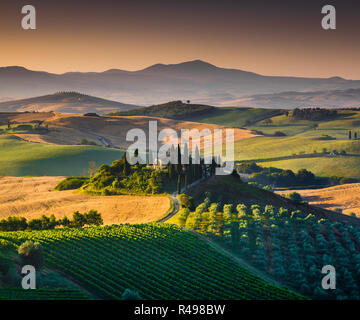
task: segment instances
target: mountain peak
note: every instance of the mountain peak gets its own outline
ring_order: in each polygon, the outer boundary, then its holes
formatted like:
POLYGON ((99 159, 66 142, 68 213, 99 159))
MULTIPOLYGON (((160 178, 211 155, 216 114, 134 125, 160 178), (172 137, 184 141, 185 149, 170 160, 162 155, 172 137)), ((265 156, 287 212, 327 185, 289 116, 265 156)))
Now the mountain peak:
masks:
POLYGON ((197 59, 199 60, 195 60, 183 62, 175 64, 165 64, 159 63, 138 71, 141 72, 153 71, 157 72, 174 71, 179 72, 183 71, 185 72, 202 71, 217 70, 221 69, 207 62, 197 59))
POLYGON ((0 67, 0 71, 15 71, 13 72, 22 71, 30 71, 24 67, 20 66, 3 66, 5 67, 0 67))

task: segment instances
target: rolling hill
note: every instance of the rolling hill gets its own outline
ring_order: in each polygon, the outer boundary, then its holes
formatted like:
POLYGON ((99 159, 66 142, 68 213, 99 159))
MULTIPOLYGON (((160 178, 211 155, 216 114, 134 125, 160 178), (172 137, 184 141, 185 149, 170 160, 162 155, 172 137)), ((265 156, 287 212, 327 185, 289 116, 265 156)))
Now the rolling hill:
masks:
POLYGON ((253 95, 236 100, 228 101, 222 105, 233 105, 246 107, 275 108, 273 107, 289 109, 299 107, 313 107, 336 108, 360 108, 360 88, 353 88, 345 90, 331 90, 325 91, 303 92, 287 92, 253 95))
MULTIPOLYGON (((311 205, 330 210, 341 209, 344 214, 355 213, 358 218, 360 215, 360 183, 354 183, 352 184, 348 184, 319 189, 312 189, 296 190, 302 197, 306 201, 311 205)), ((282 191, 278 193, 285 193, 288 191, 282 191)))
POLYGON ((212 248, 209 244, 192 233, 173 226, 161 224, 147 224, 135 225, 125 224, 104 227, 77 229, 64 229, 28 232, 0 232, 0 238, 4 238, 18 245, 26 240, 32 240, 40 242, 43 247, 46 266, 60 271, 86 288, 97 297, 105 299, 120 299, 125 289, 136 290, 142 299, 151 300, 207 299, 211 300, 224 299, 259 299, 263 300, 280 299, 302 299, 303 297, 288 290, 269 283, 240 265, 233 259, 212 248))
POLYGON ((58 91, 71 91, 88 92, 93 95, 130 104, 141 105, 147 105, 156 104, 162 101, 189 99, 196 103, 209 104, 218 104, 239 99, 244 96, 292 91, 342 90, 360 87, 360 81, 343 79, 338 77, 326 78, 306 78, 267 76, 241 70, 221 68, 200 60, 196 60, 175 64, 157 64, 138 71, 129 71, 113 69, 102 72, 70 72, 62 74, 55 74, 39 71, 34 71, 18 66, 0 67, 0 97, 25 98, 37 95, 42 95, 58 91))
POLYGON ((69 176, 86 174, 89 168, 89 162, 94 162, 98 166, 104 163, 109 164, 115 160, 120 159, 123 153, 121 150, 107 148, 96 146, 70 145, 49 145, 38 143, 32 143, 26 142, 17 137, 4 135, 0 136, 0 169, 0 175, 23 176, 69 176))
POLYGON ((137 108, 137 106, 104 99, 75 92, 58 92, 58 93, 25 99, 0 102, 0 112, 30 112, 34 111, 39 112, 48 112, 53 111, 53 112, 76 113, 104 113, 122 111, 137 108))
MULTIPOLYGON (((142 129, 147 133, 149 129, 149 121, 157 121, 158 131, 170 128, 177 132, 180 139, 181 129, 191 129, 196 128, 200 130, 206 128, 212 131, 217 128, 219 129, 224 127, 217 125, 169 119, 163 118, 143 116, 104 116, 98 117, 90 116, 86 116, 70 113, 0 113, 0 122, 3 126, 2 130, 6 130, 8 121, 12 122, 23 123, 42 121, 42 126, 47 126, 49 130, 46 134, 26 133, 12 133, 25 141, 61 145, 74 145, 79 144, 80 139, 84 138, 99 145, 104 145, 101 141, 100 137, 104 138, 110 146, 125 149, 133 142, 126 141, 127 132, 131 129, 138 128, 142 129)), ((241 129, 235 129, 234 136, 235 141, 249 138, 255 136, 249 130, 241 129)), ((222 138, 225 142, 225 133, 222 138)))
POLYGON ((49 216, 53 213, 57 219, 65 217, 71 218, 74 211, 87 212, 92 209, 96 210, 101 213, 105 225, 124 223, 144 223, 156 221, 165 216, 170 208, 170 199, 166 196, 158 196, 154 197, 129 195, 109 196, 105 197, 90 195, 70 190, 56 191, 55 187, 64 177, 51 176, 37 177, 6 177, 2 176, 0 179, 0 220, 11 216, 24 217, 27 219, 40 218, 43 214, 49 216))
POLYGON ((239 128, 249 124, 255 123, 267 118, 282 114, 286 111, 275 109, 253 108, 221 107, 222 108, 206 105, 198 104, 184 103, 181 101, 171 101, 167 103, 120 112, 111 113, 110 115, 127 116, 133 116, 137 115, 161 117, 172 119, 178 119, 203 123, 207 123, 232 127, 239 128))

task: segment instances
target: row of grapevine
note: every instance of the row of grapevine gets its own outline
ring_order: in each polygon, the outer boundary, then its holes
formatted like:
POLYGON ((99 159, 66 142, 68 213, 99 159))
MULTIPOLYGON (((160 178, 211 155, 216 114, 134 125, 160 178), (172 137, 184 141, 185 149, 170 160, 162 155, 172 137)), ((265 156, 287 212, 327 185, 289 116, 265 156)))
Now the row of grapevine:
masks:
POLYGON ((78 290, 72 289, 45 289, 25 290, 21 288, 0 288, 0 300, 86 300, 90 298, 78 290))
POLYGON ((208 244, 193 234, 175 226, 163 224, 153 224, 131 225, 127 224, 118 226, 92 227, 80 229, 68 228, 43 231, 21 232, 0 232, 0 237, 19 244, 28 239, 40 242, 44 249, 45 263, 51 267, 71 276, 90 291, 101 297, 111 299, 119 299, 126 288, 138 291, 143 298, 148 299, 286 299, 299 298, 299 296, 284 289, 271 285, 240 266, 231 259, 220 254, 208 244))

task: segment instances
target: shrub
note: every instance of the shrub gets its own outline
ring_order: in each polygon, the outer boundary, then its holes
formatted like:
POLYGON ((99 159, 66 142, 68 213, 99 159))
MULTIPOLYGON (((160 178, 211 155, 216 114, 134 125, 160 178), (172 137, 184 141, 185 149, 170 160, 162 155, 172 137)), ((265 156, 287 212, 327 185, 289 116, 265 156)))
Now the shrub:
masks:
POLYGON ((275 137, 283 137, 287 135, 283 132, 281 131, 276 131, 274 134, 275 137))
POLYGON ((87 138, 83 138, 81 139, 80 140, 80 145, 98 145, 94 142, 86 139, 87 138))
POLYGON ((0 220, 0 231, 22 231, 26 229, 27 227, 27 225, 26 218, 22 217, 7 217, 9 218, 0 220))
POLYGON ((356 214, 357 213, 351 212, 348 214, 352 217, 356 217, 355 218, 357 217, 356 214))
POLYGON ((58 191, 75 189, 79 188, 89 181, 89 178, 85 177, 68 177, 60 182, 55 188, 58 191))
POLYGON ((88 211, 90 212, 84 214, 85 222, 86 225, 90 225, 99 226, 103 224, 103 221, 101 215, 98 211, 92 209, 88 211))
POLYGON ((178 198, 179 198, 179 201, 182 208, 187 208, 191 210, 195 209, 193 201, 193 198, 185 194, 180 194, 178 198))
POLYGON ((73 214, 73 219, 72 223, 74 227, 83 227, 86 223, 86 221, 85 216, 78 211, 75 211, 73 214))
POLYGON ((295 202, 300 203, 302 200, 302 198, 300 194, 296 192, 292 192, 288 194, 287 193, 286 198, 287 198, 295 202))
POLYGON ((42 247, 40 243, 31 241, 32 240, 27 240, 23 244, 22 243, 18 249, 18 254, 19 254, 23 264, 26 265, 28 264, 33 266, 36 268, 38 268, 42 266, 43 262, 42 247))
POLYGON ((125 289, 124 293, 122 295, 122 299, 125 300, 141 300, 140 294, 136 291, 129 289, 125 289))
POLYGON ((263 187, 263 191, 264 190, 268 191, 273 192, 273 189, 271 185, 267 185, 263 187))
POLYGON ((0 251, 9 250, 16 248, 15 244, 13 244, 13 243, 9 241, 4 239, 0 239, 0 251))

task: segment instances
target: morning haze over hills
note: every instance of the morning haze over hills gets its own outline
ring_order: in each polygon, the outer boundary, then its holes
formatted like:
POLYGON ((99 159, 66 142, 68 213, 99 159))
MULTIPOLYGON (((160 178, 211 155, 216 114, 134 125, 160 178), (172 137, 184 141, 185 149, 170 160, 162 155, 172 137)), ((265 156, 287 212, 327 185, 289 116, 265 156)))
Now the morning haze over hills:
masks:
POLYGON ((136 71, 128 71, 116 69, 112 69, 102 72, 69 72, 61 74, 56 74, 40 71, 34 71, 18 66, 0 67, 0 111, 21 111, 32 110, 33 105, 39 104, 41 109, 42 101, 46 102, 48 108, 52 108, 48 104, 55 103, 52 110, 63 112, 98 112, 103 113, 129 110, 137 106, 151 105, 173 100, 190 100, 195 103, 208 104, 220 106, 232 106, 278 108, 288 108, 312 106, 323 107, 360 107, 360 80, 349 80, 338 77, 324 78, 306 78, 296 77, 266 76, 241 70, 221 68, 200 60, 196 60, 175 64, 156 64, 144 69, 136 71), (87 102, 81 104, 81 109, 76 103, 77 97, 69 101, 69 96, 49 95, 49 93, 66 91, 86 93, 113 101, 88 100, 88 110, 83 109, 87 102), (47 95, 33 100, 16 101, 4 103, 4 101, 28 98, 47 95))

